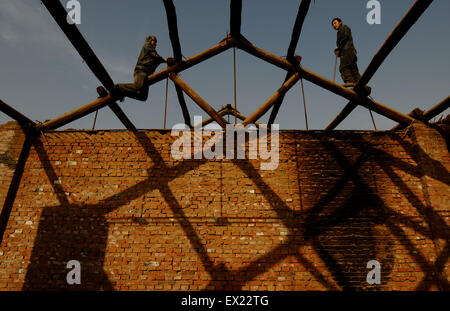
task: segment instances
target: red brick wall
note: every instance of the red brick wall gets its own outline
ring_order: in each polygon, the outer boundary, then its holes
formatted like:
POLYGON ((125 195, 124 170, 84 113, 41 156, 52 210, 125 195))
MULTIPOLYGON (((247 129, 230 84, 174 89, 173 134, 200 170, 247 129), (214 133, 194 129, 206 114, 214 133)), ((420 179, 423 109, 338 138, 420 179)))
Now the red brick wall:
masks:
MULTIPOLYGON (((221 289, 267 290, 339 290, 344 289, 389 290, 448 289, 450 162, 447 146, 438 132, 419 124, 404 132, 393 133, 347 132, 281 131, 280 136, 280 164, 276 171, 259 171, 259 160, 174 160, 169 153, 174 138, 168 132, 151 130, 135 133, 124 131, 67 131, 46 133, 45 138, 36 139, 29 156, 0 250, 0 290, 46 289, 185 290, 221 289), (81 264, 81 285, 66 285, 66 262, 77 259, 81 264), (381 263, 381 285, 367 285, 367 262, 374 259, 381 263)), ((0 131, 0 153, 6 151, 17 158, 23 139, 5 140, 9 130, 2 127, 0 131)), ((5 193, 11 168, 1 164, 1 199, 5 193)))
POLYGON ((14 172, 24 141, 24 135, 19 125, 15 122, 9 122, 0 126, 0 212, 4 204, 4 201, 7 194, 10 183, 14 174, 14 172))

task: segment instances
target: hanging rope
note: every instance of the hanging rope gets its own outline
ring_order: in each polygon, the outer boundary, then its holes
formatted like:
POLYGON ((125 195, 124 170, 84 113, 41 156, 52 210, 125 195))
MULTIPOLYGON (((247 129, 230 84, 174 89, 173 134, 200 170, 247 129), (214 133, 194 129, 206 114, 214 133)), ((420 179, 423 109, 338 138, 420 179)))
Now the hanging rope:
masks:
MULTIPOLYGON (((369 109, 370 114, 374 128, 376 131, 377 129, 374 118, 372 112, 372 111, 373 110, 369 109)), ((369 95, 368 97, 374 101, 374 99, 369 95)))
MULTIPOLYGON (((333 82, 335 82, 337 67, 337 63, 338 57, 336 54, 335 62, 333 78, 333 82)), ((369 111, 373 125, 375 130, 377 130, 377 129, 374 118, 372 112, 372 111, 370 108, 369 111)), ((374 99, 370 96, 367 97, 371 98, 372 100, 374 99)), ((302 85, 302 90, 303 88, 303 84, 302 85)), ((301 82, 303 83, 303 81, 301 82)))
POLYGON ((234 107, 235 111, 234 118, 235 116, 234 124, 238 123, 237 122, 237 118, 236 114, 237 110, 237 97, 236 74, 236 49, 237 48, 233 47, 233 56, 234 74, 234 107))
POLYGON ((301 83, 302 97, 303 98, 304 112, 306 125, 306 129, 309 130, 307 114, 306 102, 304 90, 303 78, 300 79, 301 83))
MULTIPOLYGON (((309 130, 308 119, 307 114, 306 101, 304 89, 303 77, 301 76, 300 75, 301 88, 302 92, 302 96, 304 109, 305 121, 306 125, 306 129, 309 130)), ((299 65, 302 69, 301 61, 301 57, 299 55, 297 59, 299 61, 299 65)))
POLYGON ((334 83, 336 78, 336 74, 337 64, 338 57, 336 54, 335 61, 334 72, 333 77, 333 81, 334 83))
POLYGON ((374 119, 373 115, 371 110, 369 108, 370 115, 372 120, 373 126, 374 124, 374 129, 377 130, 377 129, 374 119))
POLYGON ((165 97, 165 101, 164 118, 164 123, 163 125, 165 130, 166 128, 166 123, 167 109, 168 93, 168 78, 166 78, 166 84, 165 97))
POLYGON ((98 110, 96 110, 96 111, 93 124, 92 128, 94 131, 95 127, 98 113, 98 110))

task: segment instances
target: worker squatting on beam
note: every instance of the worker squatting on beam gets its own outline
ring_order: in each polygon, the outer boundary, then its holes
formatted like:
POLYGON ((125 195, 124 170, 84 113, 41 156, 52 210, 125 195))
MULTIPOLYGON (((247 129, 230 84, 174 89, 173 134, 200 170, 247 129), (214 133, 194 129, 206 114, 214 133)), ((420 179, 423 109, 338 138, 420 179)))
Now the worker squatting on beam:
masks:
MULTIPOLYGON (((157 38, 154 36, 148 36, 145 41, 138 58, 134 71, 134 83, 119 84, 115 84, 111 96, 115 99, 122 101, 125 96, 141 101, 146 101, 148 97, 149 85, 148 78, 156 69, 161 63, 166 63, 170 64, 174 63, 174 58, 169 58, 165 59, 156 52, 157 38)), ((104 87, 100 86, 96 89, 100 97, 106 97, 108 94, 104 87)))

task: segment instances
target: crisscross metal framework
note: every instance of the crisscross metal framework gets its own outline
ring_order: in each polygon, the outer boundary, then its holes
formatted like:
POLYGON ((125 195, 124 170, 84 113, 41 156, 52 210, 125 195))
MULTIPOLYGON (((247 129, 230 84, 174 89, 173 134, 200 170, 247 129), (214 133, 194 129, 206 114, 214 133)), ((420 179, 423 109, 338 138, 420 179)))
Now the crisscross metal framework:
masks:
MULTIPOLYGON (((183 60, 178 32, 176 9, 172 0, 163 0, 166 12, 170 39, 172 46, 175 63, 149 76, 148 81, 150 85, 169 77, 174 83, 185 124, 192 127, 191 119, 184 96, 186 94, 215 121, 224 128, 228 122, 196 92, 178 76, 178 73, 188 69, 233 47, 238 48, 276 66, 287 71, 285 80, 279 89, 253 113, 242 120, 243 125, 254 123, 272 108, 268 123, 269 127, 275 120, 286 93, 302 78, 327 90, 348 99, 349 103, 345 107, 325 129, 333 130, 359 105, 376 112, 398 123, 396 129, 408 125, 417 119, 414 114, 404 114, 392 108, 375 101, 366 95, 364 88, 391 52, 430 5, 434 0, 417 0, 400 21, 374 56, 357 85, 352 89, 348 89, 301 66, 294 54, 311 1, 301 0, 291 36, 286 58, 279 57, 254 45, 241 34, 242 0, 230 0, 230 33, 216 45, 198 54, 183 60)), ((106 106, 110 108, 128 130, 137 129, 112 97, 109 95, 103 98, 98 98, 87 104, 46 122, 37 124, 4 102, 0 100, 0 110, 26 127, 38 132, 45 130, 53 130, 79 119, 106 106)), ((67 12, 59 1, 42 0, 42 2, 90 69, 108 91, 111 92, 114 82, 75 24, 67 24, 67 12)), ((450 105, 450 97, 447 98, 425 113, 421 121, 427 121, 446 110, 450 105)))
MULTIPOLYGON (((175 84, 179 101, 186 124, 192 126, 184 95, 188 96, 211 116, 205 122, 193 126, 203 126, 214 121, 223 126, 228 122, 222 117, 232 114, 246 124, 261 125, 256 121, 271 108, 270 125, 274 120, 287 92, 301 77, 349 100, 345 108, 326 129, 334 129, 358 104, 398 122, 401 127, 414 121, 414 114, 405 115, 368 98, 360 91, 368 82, 390 52, 430 4, 433 0, 417 0, 397 26, 377 53, 362 76, 358 85, 351 91, 300 66, 294 55, 294 53, 311 0, 301 0, 286 59, 280 58, 255 46, 241 35, 241 20, 242 0, 230 0, 230 34, 216 45, 183 61, 178 34, 175 7, 172 0, 163 0, 166 8, 170 38, 172 42, 175 64, 149 76, 149 83, 153 84, 169 77, 175 84), (228 105, 216 111, 176 74, 233 47, 236 47, 287 71, 285 80, 280 88, 260 107, 248 117, 242 115, 234 108, 228 105)), ((0 110, 21 124, 27 134, 0 218, 0 244, 2 239, 29 152, 33 145, 39 152, 41 161, 47 161, 47 156, 39 141, 33 141, 32 134, 37 134, 41 131, 56 129, 108 105, 127 128, 131 130, 136 128, 109 95, 52 120, 38 124, 0 100, 0 110)), ((112 80, 75 25, 69 25, 66 21, 66 12, 59 1, 43 0, 42 1, 89 67, 109 92, 114 84, 112 80)), ((365 151, 373 151, 380 155, 389 157, 393 165, 412 170, 419 177, 419 173, 414 166, 395 158, 381 150, 374 150, 370 145, 357 146, 361 151, 361 156, 352 164, 342 157, 333 142, 324 142, 329 150, 334 150, 339 163, 347 172, 335 185, 330 193, 321 198, 312 210, 316 212, 333 199, 333 193, 339 192, 348 181, 353 181, 372 194, 370 187, 355 171, 368 160, 365 151)), ((413 247, 409 247, 412 255, 426 272, 417 289, 426 289, 430 286, 426 281, 432 277, 432 273, 442 271, 449 254, 449 247, 447 243, 435 262, 429 261, 413 247)), ((170 177, 164 182, 155 184, 167 202, 173 201, 177 202, 172 208, 175 215, 179 217, 181 225, 188 227, 190 231, 195 232, 167 185, 170 177)), ((197 235, 188 236, 191 243, 198 250, 203 264, 213 278, 220 273, 197 235)), ((172 178, 189 170, 189 168, 179 171, 178 167, 168 168, 160 158, 159 152, 152 152, 154 147, 140 131, 132 131, 142 146, 147 146, 146 151, 150 157, 156 157, 158 163, 162 163, 161 170, 169 169, 177 172, 172 178)), ((271 204, 283 207, 277 213, 291 212, 284 202, 273 192, 267 192, 268 186, 259 178, 255 183, 271 204)), ((304 217, 284 224, 291 230, 300 226, 304 218, 308 228, 315 227, 323 222, 327 225, 327 220, 316 219, 314 213, 309 214, 301 212, 296 215, 304 217)), ((278 259, 286 258, 285 250, 294 245, 303 245, 304 240, 294 237, 267 254, 262 259, 274 256, 278 259)), ((448 97, 424 113, 421 120, 427 121, 446 110, 450 104, 450 97, 448 97)), ((314 275, 329 289, 335 289, 320 272, 316 271, 308 260, 298 252, 297 257, 298 261, 312 270, 314 275)), ((424 235, 427 231, 425 227, 410 224, 408 219, 385 206, 383 209, 387 214, 402 217, 402 221, 424 235)), ((140 195, 144 192, 134 191, 140 185, 148 185, 148 179, 124 192, 133 194, 121 196, 120 205, 125 204, 131 197, 140 195)), ((61 206, 70 205, 64 195, 63 189, 57 184, 53 184, 56 193, 63 193, 58 198, 61 206)), ((254 167, 247 168, 241 163, 236 164, 249 176, 260 176, 254 167)), ((410 203, 423 211, 427 209, 414 194, 410 203)), ((381 167, 391 179, 399 179, 397 173, 390 167, 381 167)), ((235 271, 227 271, 233 277, 253 267, 251 265, 235 271)), ((392 226, 392 233, 399 238, 405 234, 396 226, 392 226)), ((56 175, 50 165, 45 170, 51 181, 56 175)), ((253 278, 258 273, 252 268, 242 283, 253 278)), ((317 249, 321 249, 315 235, 311 233, 309 237, 317 249)), ((442 277, 439 282, 448 289, 448 281, 442 277)), ((115 195, 104 200, 108 202, 119 197, 115 195)), ((409 188, 402 184, 402 191, 408 193, 409 188)), ((149 187, 143 187, 140 191, 148 191, 149 187)))

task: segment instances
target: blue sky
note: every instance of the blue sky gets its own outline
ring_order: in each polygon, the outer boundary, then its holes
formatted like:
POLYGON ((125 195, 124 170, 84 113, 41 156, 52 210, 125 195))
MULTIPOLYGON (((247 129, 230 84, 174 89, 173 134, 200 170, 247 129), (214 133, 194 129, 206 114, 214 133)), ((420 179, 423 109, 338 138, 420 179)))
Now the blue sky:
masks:
MULTIPOLYGON (((36 0, 0 0, 0 98, 32 119, 42 121, 56 117, 94 100, 97 96, 95 89, 99 83, 41 3, 36 0)), ((370 82, 374 99, 405 114, 417 107, 426 110, 449 95, 450 77, 449 39, 450 21, 450 0, 436 0, 397 46, 370 82)), ((81 23, 78 27, 115 82, 130 82, 138 54, 146 36, 152 34, 158 37, 158 53, 164 57, 173 56, 169 38, 166 17, 162 0, 78 0, 81 4, 81 23)), ((366 21, 366 0, 317 0, 312 2, 296 52, 303 57, 302 66, 331 80, 333 75, 336 34, 329 21, 337 15, 351 27, 358 52, 360 73, 364 71, 375 53, 414 2, 413 0, 381 1, 381 25, 369 25, 366 21)), ((300 0, 271 1, 267 0, 243 0, 242 25, 241 29, 244 36, 256 45, 279 56, 285 57, 300 0)), ((190 57, 218 43, 229 32, 229 0, 175 0, 182 51, 184 57, 190 57)), ((278 89, 284 80, 285 72, 237 49, 238 110, 245 115, 252 113, 278 89)), ((201 96, 216 109, 233 102, 233 50, 229 50, 197 66, 183 72, 179 75, 201 96)), ((149 99, 146 103, 127 99, 120 106, 138 128, 162 128, 166 80, 151 86, 149 99)), ((323 129, 346 104, 346 100, 306 81, 304 81, 310 129, 323 129)), ((281 129, 306 129, 299 82, 288 93, 276 120, 281 129)), ((365 108, 357 108, 337 129, 373 129, 369 113, 365 108)), ((173 84, 169 82, 167 128, 183 121, 173 84)), ((99 111, 96 128, 120 129, 124 126, 107 107, 99 111)), ((80 129, 92 127, 94 113, 63 127, 80 129)), ((396 123, 374 113, 377 129, 389 129, 396 123)), ((191 115, 208 116, 186 97, 191 115)), ((0 112, 0 124, 9 121, 9 117, 0 112)), ((260 121, 266 123, 270 111, 260 121)), ((338 72, 336 81, 342 83, 338 72)), ((60 0, 64 7, 68 0, 60 0)), ((157 70, 164 69, 164 63, 157 70)))

